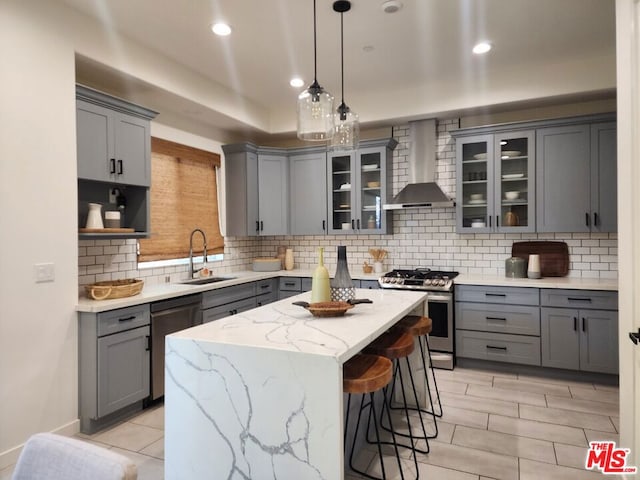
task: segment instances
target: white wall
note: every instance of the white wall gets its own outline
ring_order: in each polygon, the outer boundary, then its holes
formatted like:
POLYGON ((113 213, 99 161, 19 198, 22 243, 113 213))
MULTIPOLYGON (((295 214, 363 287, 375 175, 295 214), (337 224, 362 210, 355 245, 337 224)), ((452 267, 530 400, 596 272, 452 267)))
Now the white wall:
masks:
POLYGON ((15 457, 15 448, 35 432, 57 429, 74 429, 77 421, 77 327, 74 307, 77 301, 77 219, 74 60, 73 48, 66 38, 59 12, 48 3, 20 0, 3 0, 0 4, 0 141, 2 148, 0 167, 0 469, 15 457), (32 265, 45 262, 55 263, 55 282, 35 284, 32 265))

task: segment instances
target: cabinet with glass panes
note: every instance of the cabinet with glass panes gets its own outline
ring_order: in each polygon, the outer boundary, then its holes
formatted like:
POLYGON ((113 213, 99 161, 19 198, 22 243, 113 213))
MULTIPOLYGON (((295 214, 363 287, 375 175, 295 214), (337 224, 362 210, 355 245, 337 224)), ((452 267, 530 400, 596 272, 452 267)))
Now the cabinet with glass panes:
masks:
POLYGON ((520 131, 491 134, 462 136, 456 138, 457 184, 457 231, 461 233, 517 232, 533 232, 535 228, 535 198, 535 144, 533 131, 520 131))

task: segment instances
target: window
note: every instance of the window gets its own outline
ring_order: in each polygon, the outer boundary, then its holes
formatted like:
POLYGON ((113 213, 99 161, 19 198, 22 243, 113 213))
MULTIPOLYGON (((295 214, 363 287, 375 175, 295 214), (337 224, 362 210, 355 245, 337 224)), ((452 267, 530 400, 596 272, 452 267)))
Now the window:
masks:
MULTIPOLYGON (((183 258, 188 257, 190 233, 196 228, 203 230, 207 237, 207 254, 223 253, 224 239, 221 234, 219 225, 216 169, 220 169, 220 155, 161 139, 152 137, 151 142, 151 163, 152 183, 150 191, 150 238, 140 240, 139 262, 183 258)), ((202 235, 195 235, 194 240, 194 253, 201 254, 203 247, 202 235)))

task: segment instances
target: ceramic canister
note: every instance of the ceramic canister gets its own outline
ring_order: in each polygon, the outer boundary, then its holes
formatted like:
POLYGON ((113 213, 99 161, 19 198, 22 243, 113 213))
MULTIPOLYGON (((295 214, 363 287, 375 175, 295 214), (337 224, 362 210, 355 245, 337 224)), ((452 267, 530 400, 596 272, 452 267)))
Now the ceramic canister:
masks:
POLYGON ((531 279, 537 279, 541 278, 540 258, 538 254, 530 254, 529 259, 527 273, 527 277, 531 279))

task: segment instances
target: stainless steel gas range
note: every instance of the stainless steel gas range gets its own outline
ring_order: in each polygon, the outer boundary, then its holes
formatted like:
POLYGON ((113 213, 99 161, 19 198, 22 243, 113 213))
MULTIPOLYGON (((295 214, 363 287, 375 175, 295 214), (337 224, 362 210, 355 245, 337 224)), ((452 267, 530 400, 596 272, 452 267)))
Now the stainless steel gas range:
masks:
POLYGON ((435 368, 454 369, 455 360, 454 301, 453 303, 454 279, 459 273, 452 271, 438 271, 425 268, 419 268, 412 270, 394 270, 383 275, 378 281, 382 289, 402 289, 426 291, 428 295, 428 316, 432 319, 433 329, 429 339, 433 364, 435 368))

